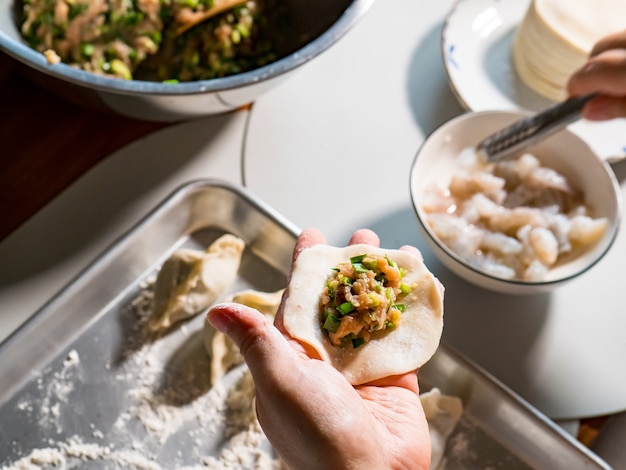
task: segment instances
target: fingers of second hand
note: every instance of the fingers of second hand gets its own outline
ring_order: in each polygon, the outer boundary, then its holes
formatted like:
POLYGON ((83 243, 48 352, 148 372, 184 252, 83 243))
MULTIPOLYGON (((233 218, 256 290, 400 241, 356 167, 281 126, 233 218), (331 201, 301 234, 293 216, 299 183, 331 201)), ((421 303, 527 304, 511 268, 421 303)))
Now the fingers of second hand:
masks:
MULTIPOLYGON (((293 255, 293 260, 295 261, 299 254, 305 249, 318 244, 326 244, 326 239, 322 232, 317 229, 311 228, 307 228, 302 231, 297 240, 293 255)), ((363 228, 355 231, 352 235, 349 241, 349 245, 358 244, 365 244, 373 246, 380 246, 380 240, 377 234, 372 230, 363 228)))
POLYGON ((300 234, 297 239, 293 254, 293 261, 295 261, 299 254, 305 249, 313 246, 319 244, 326 244, 326 239, 323 233, 317 229, 313 228, 305 228, 300 234))
POLYGON ((360 244, 365 244, 378 247, 380 244, 380 239, 376 233, 369 229, 359 229, 354 232, 349 241, 349 245, 360 244))
POLYGON ((411 245, 405 245, 400 247, 400 250, 406 251, 412 253, 416 255, 423 261, 423 256, 421 252, 415 247, 411 245))

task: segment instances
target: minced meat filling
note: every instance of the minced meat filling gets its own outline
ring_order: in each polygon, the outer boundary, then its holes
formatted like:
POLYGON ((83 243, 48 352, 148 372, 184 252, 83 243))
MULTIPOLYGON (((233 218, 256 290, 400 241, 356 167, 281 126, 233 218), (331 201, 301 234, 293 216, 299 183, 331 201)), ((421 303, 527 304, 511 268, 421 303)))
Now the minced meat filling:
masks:
POLYGON ((280 15, 279 0, 251 0, 196 25, 180 35, 176 31, 178 27, 211 7, 216 0, 24 0, 21 32, 30 46, 49 57, 56 56, 63 62, 90 72, 125 79, 137 79, 173 82, 217 78, 253 69, 278 59, 273 40, 276 36, 274 20, 280 15))
POLYGON ((327 332, 331 345, 343 347, 350 344, 356 348, 370 340, 372 333, 397 327, 401 319, 401 315, 405 308, 401 301, 410 291, 410 287, 402 282, 405 273, 403 268, 399 268, 395 262, 386 256, 364 254, 352 258, 347 262, 341 263, 335 268, 326 283, 320 302, 322 328, 327 332))

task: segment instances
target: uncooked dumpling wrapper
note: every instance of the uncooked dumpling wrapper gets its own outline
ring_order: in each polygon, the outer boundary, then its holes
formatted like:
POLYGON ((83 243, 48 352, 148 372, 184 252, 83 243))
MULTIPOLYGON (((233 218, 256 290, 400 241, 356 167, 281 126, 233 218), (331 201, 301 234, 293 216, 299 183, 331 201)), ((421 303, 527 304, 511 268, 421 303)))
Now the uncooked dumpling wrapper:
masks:
POLYGON ((341 248, 320 244, 303 250, 296 259, 289 284, 283 312, 283 324, 286 331, 294 338, 312 347, 321 359, 328 362, 343 374, 351 384, 356 385, 386 377, 416 370, 430 359, 438 347, 443 329, 443 293, 437 280, 424 264, 420 256, 409 251, 384 249, 363 244, 353 245, 341 248), (398 326, 374 337, 358 348, 333 346, 321 325, 320 299, 329 276, 336 266, 362 254, 387 256, 407 271, 402 282, 414 287, 401 302, 406 305, 398 326))
POLYGON ((192 317, 209 306, 230 287, 236 278, 245 244, 243 240, 231 234, 225 234, 212 243, 206 251, 183 248, 176 250, 165 262, 157 275, 152 316, 150 323, 150 328, 155 331, 169 328, 176 322, 192 317))

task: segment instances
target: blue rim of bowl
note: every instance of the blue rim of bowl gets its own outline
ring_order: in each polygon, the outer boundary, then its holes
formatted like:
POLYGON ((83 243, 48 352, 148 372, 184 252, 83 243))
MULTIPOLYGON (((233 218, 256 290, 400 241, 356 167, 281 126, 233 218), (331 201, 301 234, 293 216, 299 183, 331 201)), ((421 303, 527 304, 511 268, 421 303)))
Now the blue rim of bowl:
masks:
MULTIPOLYGON (((608 252, 614 243, 620 230, 623 212, 623 206, 621 197, 617 197, 617 214, 614 223, 615 228, 612 232, 611 238, 608 242, 604 250, 597 255, 592 262, 582 269, 570 275, 557 279, 549 281, 526 281, 515 279, 508 279, 495 276, 485 272, 471 265, 464 259, 458 255, 436 237, 428 225, 420 215, 420 210, 416 201, 416 196, 413 192, 413 181, 415 177, 415 167, 420 154, 427 141, 432 136, 427 136, 419 147, 412 162, 409 177, 409 189, 412 204, 418 223, 422 228, 424 233, 450 258, 476 274, 497 282, 523 287, 546 287, 559 284, 574 278, 588 271, 600 261, 608 252)), ((524 111, 502 110, 484 110, 486 111, 468 112, 459 115, 447 122, 434 131, 435 133, 444 125, 456 120, 464 117, 468 114, 485 114, 497 112, 520 114, 524 114, 524 111)), ((621 194, 621 190, 613 172, 606 161, 598 159, 600 163, 604 165, 611 178, 613 188, 618 196, 621 194)))
POLYGON ((23 42, 19 42, 0 31, 0 49, 15 59, 34 69, 54 77, 77 85, 124 94, 163 95, 189 95, 228 90, 262 82, 281 75, 304 64, 327 49, 345 35, 373 4, 375 0, 354 0, 334 23, 325 31, 306 45, 283 58, 259 68, 243 73, 221 78, 171 84, 138 80, 125 80, 97 75, 63 63, 49 64, 46 58, 23 42))

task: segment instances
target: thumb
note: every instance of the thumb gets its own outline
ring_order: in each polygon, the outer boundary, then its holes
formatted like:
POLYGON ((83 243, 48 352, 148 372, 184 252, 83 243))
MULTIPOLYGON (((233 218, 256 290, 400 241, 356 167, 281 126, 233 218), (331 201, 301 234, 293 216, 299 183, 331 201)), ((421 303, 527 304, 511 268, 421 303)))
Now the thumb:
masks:
POLYGON ((286 339, 261 313, 254 309, 240 304, 232 303, 221 303, 213 306, 207 313, 207 320, 217 329, 229 337, 238 347, 254 378, 269 377, 282 364, 289 361, 294 354, 286 339))

